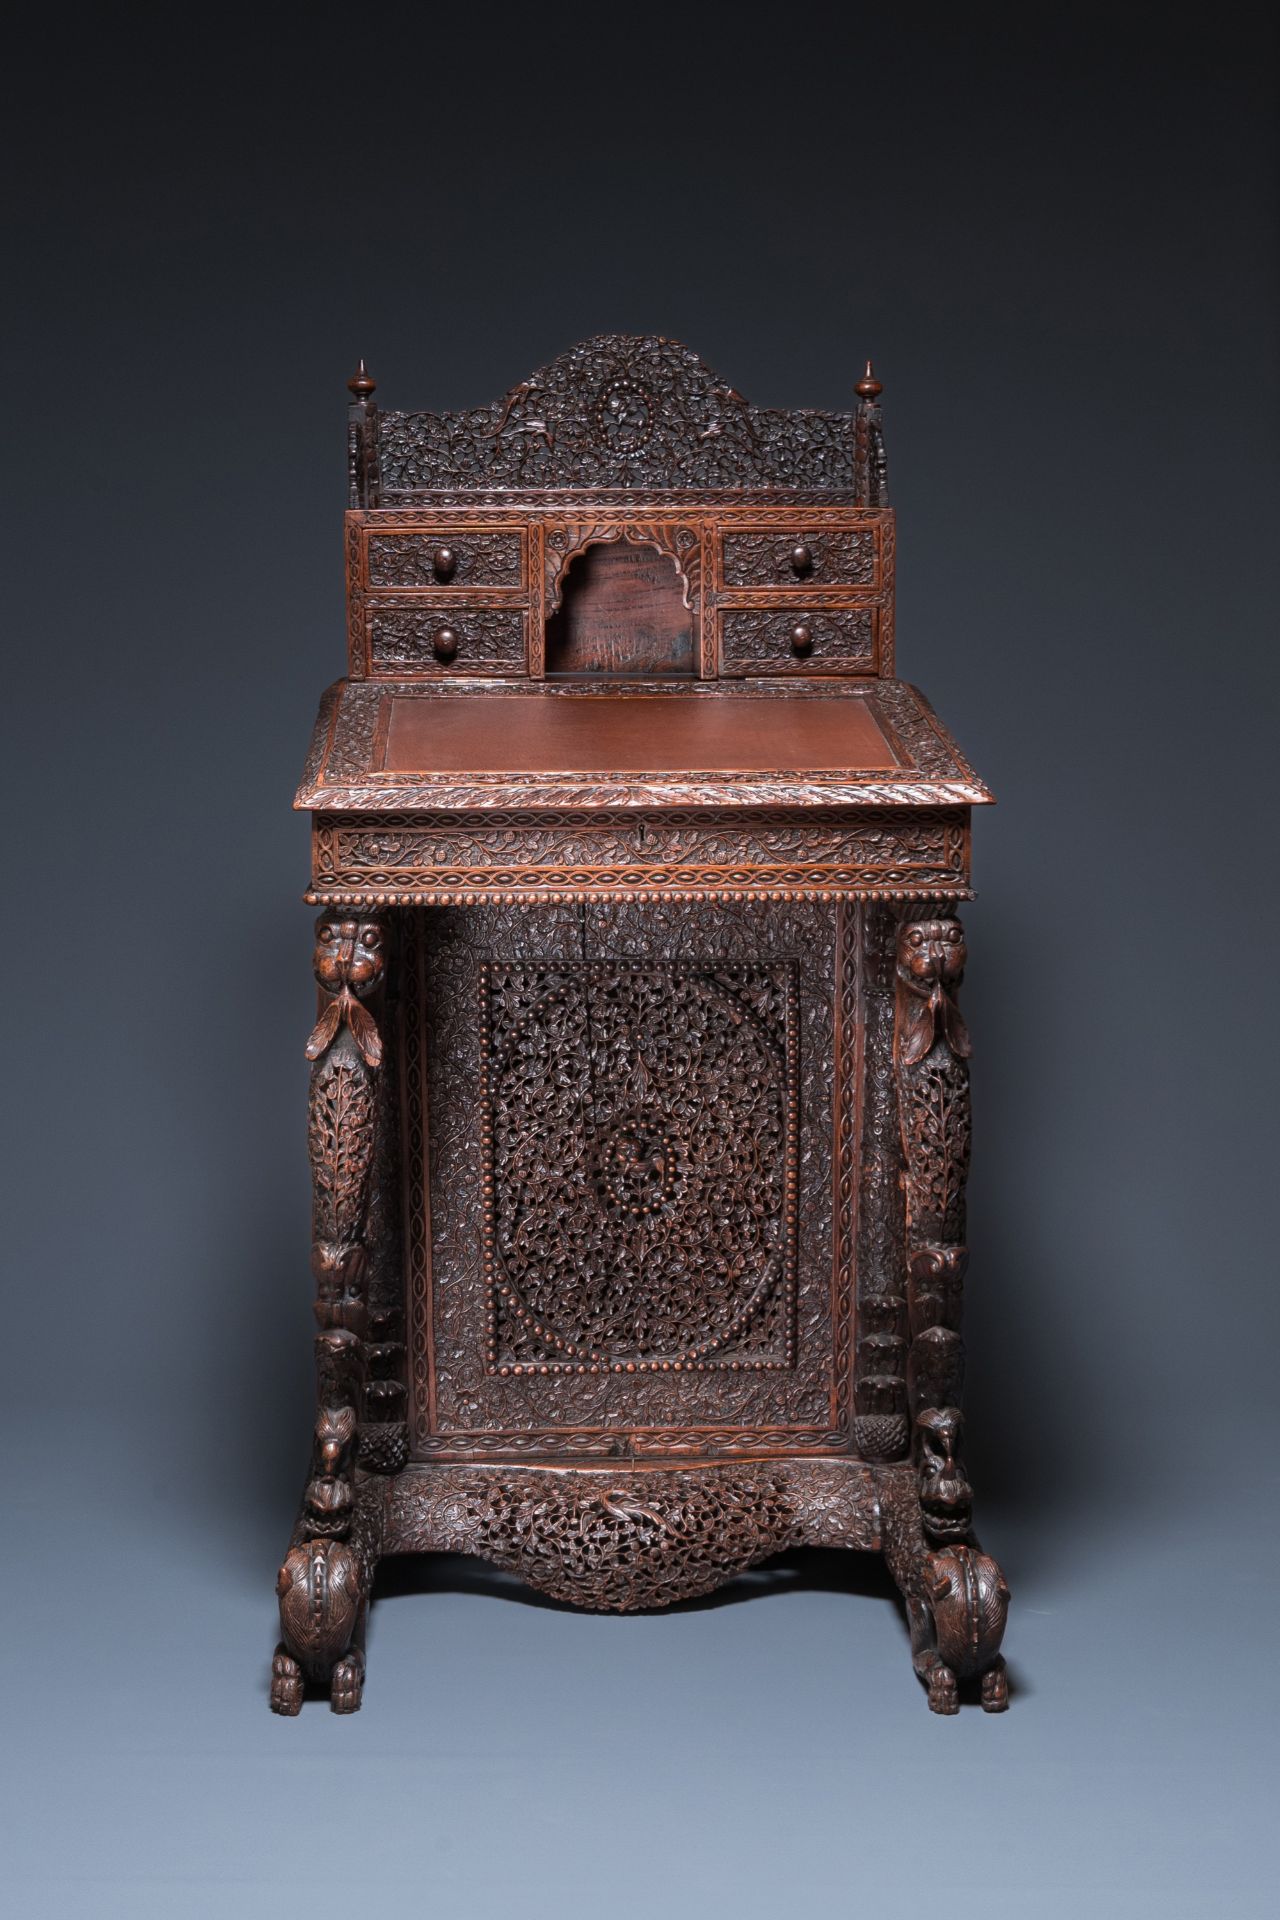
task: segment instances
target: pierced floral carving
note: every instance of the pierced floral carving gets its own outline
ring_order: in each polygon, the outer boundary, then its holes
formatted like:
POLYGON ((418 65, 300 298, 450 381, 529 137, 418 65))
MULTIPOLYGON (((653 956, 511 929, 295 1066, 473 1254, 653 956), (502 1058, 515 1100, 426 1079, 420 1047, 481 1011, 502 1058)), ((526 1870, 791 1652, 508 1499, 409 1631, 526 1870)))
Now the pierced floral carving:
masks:
POLYGON ((753 486, 827 488, 853 493, 857 483, 853 414, 809 411, 773 411, 751 406, 689 349, 662 337, 605 335, 586 341, 544 366, 490 406, 450 413, 379 412, 381 501, 388 505, 434 489, 514 487, 749 488, 753 486))
POLYGON ((580 1607, 617 1612, 665 1606, 712 1591, 728 1579, 795 1544, 859 1547, 877 1544, 876 1486, 871 1471, 850 1461, 825 1465, 776 1464, 746 1471, 718 1468, 684 1471, 556 1472, 437 1467, 395 1483, 391 1493, 390 1532, 399 1547, 473 1554, 520 1576, 554 1598, 580 1607))
POLYGON ((490 1175, 486 1229, 496 1333, 491 1365, 515 1372, 558 1366, 650 1370, 715 1359, 717 1364, 787 1365, 795 1254, 794 967, 702 968, 602 964, 552 969, 486 966, 486 1142, 490 1175))

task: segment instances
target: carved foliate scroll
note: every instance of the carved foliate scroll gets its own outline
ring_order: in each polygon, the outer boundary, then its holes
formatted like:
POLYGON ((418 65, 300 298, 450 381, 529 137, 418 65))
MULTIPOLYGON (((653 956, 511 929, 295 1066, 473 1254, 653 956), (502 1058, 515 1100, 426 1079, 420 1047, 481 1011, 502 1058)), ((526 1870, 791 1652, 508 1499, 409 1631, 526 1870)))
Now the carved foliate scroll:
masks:
POLYGON ((959 1400, 964 1355, 959 1332, 962 1285, 966 1261, 964 1199, 970 1154, 969 1035, 954 996, 963 976, 966 953, 962 928, 954 917, 904 920, 899 930, 897 965, 898 993, 896 1056, 900 1125, 905 1167, 905 1204, 911 1345, 908 1366, 912 1415, 959 1400))
POLYGON ((601 964, 484 967, 484 1148, 488 1171, 484 1236, 492 1295, 490 1369, 501 1372, 610 1371, 632 1374, 689 1366, 784 1367, 791 1364, 795 1314, 796 1025, 794 965, 739 967, 601 964))
MULTIPOLYGON (((385 412, 377 415, 377 452, 364 452, 365 440, 354 442, 387 505, 436 489, 581 486, 638 488, 819 487, 852 493, 857 484, 854 418, 850 413, 775 411, 753 406, 688 348, 660 336, 599 335, 546 364, 487 407, 451 413, 385 412)), ((878 410, 871 409, 865 432, 874 479, 861 489, 877 499, 884 482, 878 410)))

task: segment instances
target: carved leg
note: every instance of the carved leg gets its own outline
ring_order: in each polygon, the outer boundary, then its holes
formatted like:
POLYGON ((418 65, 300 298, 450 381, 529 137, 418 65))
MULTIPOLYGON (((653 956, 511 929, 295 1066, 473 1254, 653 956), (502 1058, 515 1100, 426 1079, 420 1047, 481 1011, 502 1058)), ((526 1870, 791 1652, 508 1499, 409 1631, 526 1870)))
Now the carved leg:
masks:
POLYGON ((1007 1706, 1007 1679, 999 1651, 1007 1613, 1009 1591, 997 1563, 981 1552, 972 1532, 972 1492, 959 1458, 963 1422, 958 1403, 963 1383, 962 1292, 967 1261, 964 1203, 970 1144, 969 1036, 954 996, 963 977, 966 946, 958 919, 943 913, 904 921, 899 929, 894 1057, 904 1163, 908 1330, 907 1384, 918 1479, 914 1500, 904 1493, 886 1531, 886 1556, 908 1604, 915 1671, 927 1685, 930 1709, 947 1715, 958 1710, 958 1682, 980 1677, 982 1705, 991 1712, 1007 1706))
POLYGON ((270 1699, 271 1710, 275 1713, 291 1717, 299 1713, 303 1702, 304 1678, 302 1668, 282 1642, 277 1647, 273 1660, 270 1699))
POLYGON ((981 1675, 981 1705, 986 1712, 1004 1712, 1008 1706, 1008 1689, 1006 1664, 1002 1656, 998 1656, 981 1675))
POLYGON ((316 975, 328 998, 310 1041, 309 1147, 313 1187, 313 1251, 318 1409, 303 1512, 278 1580, 282 1641, 273 1668, 271 1706, 280 1713, 297 1713, 304 1679, 330 1683, 333 1710, 348 1713, 360 1706, 364 1656, 354 1644, 366 1605, 376 1547, 368 1516, 354 1538, 360 1494, 355 1467, 367 1324, 364 1232, 374 1151, 377 1081, 383 1050, 374 1017, 362 1003, 377 988, 383 973, 383 931, 377 922, 323 914, 317 922, 316 975))
POLYGON ((364 1679, 364 1657, 362 1649, 354 1646, 334 1665, 331 1678, 330 1691, 331 1710, 335 1713, 355 1713, 361 1705, 364 1679))

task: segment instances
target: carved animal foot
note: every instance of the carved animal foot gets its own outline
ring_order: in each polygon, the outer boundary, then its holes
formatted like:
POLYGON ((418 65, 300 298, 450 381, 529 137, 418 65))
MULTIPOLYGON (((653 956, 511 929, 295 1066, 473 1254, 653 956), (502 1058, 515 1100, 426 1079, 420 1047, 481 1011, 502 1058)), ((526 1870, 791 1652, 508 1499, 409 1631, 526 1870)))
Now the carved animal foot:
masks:
POLYGON ((999 1656, 982 1674, 981 1685, 981 1703, 985 1712, 1002 1712, 1007 1710, 1009 1702, 1007 1672, 1005 1660, 999 1656))
POLYGON ((303 1702, 304 1680, 302 1668, 281 1642, 277 1647, 273 1658, 270 1694, 270 1707, 274 1713, 292 1717, 299 1713, 303 1702))
POLYGON ((346 1714, 357 1712, 361 1706, 364 1680, 364 1659, 359 1649, 353 1647, 333 1668, 330 1683, 330 1705, 333 1713, 346 1714))
POLYGON ((286 1558, 277 1584, 283 1638, 273 1665, 271 1704, 275 1711, 296 1713, 301 1705, 303 1676, 331 1687, 331 1703, 338 1712, 353 1712, 359 1707, 363 1673, 363 1657, 353 1642, 361 1625, 365 1598, 364 1577, 358 1557, 346 1542, 320 1537, 293 1546, 286 1558))
POLYGON ((956 1674, 935 1652, 931 1651, 917 1655, 914 1663, 916 1672, 927 1685, 928 1706, 932 1712, 943 1715, 956 1715, 959 1711, 959 1695, 956 1674))

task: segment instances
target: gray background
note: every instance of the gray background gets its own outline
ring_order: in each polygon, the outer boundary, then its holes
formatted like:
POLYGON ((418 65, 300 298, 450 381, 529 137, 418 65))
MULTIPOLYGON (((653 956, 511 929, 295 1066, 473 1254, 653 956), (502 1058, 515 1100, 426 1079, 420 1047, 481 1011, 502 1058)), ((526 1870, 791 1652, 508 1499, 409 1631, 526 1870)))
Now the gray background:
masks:
POLYGON ((456 1917, 816 1914, 927 1900, 957 1915, 1261 1915, 1270 1853, 1274 1692, 1275 1038, 1274 685, 1274 55, 1259 14, 1084 8, 808 14, 425 11, 409 33, 384 13, 74 12, 22 51, 14 85, 7 535, 8 1012, 4 1812, 9 1911, 32 1915, 272 1915, 358 1896, 456 1917), (390 1581, 374 1615, 365 1712, 279 1722, 265 1708, 277 1565, 303 1468, 311 1406, 302 1046, 310 1010, 305 821, 288 807, 318 691, 342 669, 343 381, 364 352, 387 404, 457 406, 490 398, 574 339, 608 328, 675 334, 760 404, 845 406, 866 351, 881 371, 900 541, 900 670, 926 687, 1002 801, 978 823, 966 1008, 977 1042, 979 1149, 972 1189, 970 1452, 984 1529, 1013 1584, 1011 1714, 931 1720, 910 1673, 904 1629, 876 1562, 801 1556, 711 1605, 630 1621, 568 1615, 457 1562, 390 1581))

